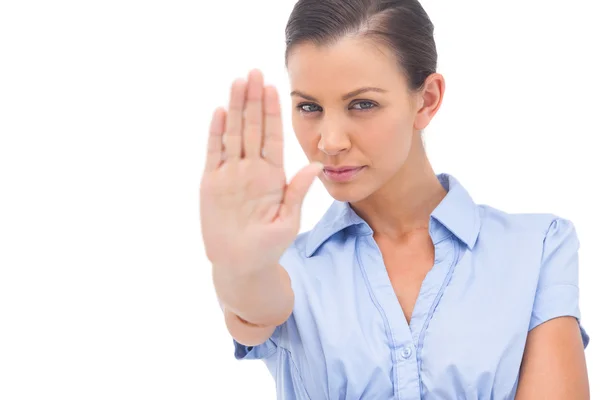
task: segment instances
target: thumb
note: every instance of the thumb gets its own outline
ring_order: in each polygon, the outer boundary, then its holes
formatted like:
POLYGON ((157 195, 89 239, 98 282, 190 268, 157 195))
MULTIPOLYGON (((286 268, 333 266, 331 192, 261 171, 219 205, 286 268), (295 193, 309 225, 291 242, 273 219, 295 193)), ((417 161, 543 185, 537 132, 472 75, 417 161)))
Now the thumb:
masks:
POLYGON ((290 182, 286 189, 283 201, 284 206, 290 210, 299 208, 311 185, 314 180, 323 169, 323 164, 316 162, 317 163, 312 163, 305 167, 296 174, 290 182))

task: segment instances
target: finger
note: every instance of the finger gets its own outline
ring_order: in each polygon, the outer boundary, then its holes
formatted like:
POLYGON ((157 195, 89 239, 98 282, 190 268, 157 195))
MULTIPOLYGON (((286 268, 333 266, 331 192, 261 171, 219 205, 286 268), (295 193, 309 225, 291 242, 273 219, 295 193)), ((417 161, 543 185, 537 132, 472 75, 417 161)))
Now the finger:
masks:
POLYGON ((283 130, 281 114, 281 108, 278 93, 275 87, 269 85, 264 88, 264 105, 265 121, 263 151, 263 157, 268 161, 277 166, 283 166, 283 130))
POLYGON ((248 85, 247 90, 246 105, 244 113, 244 121, 242 137, 243 143, 243 157, 248 158, 259 158, 261 153, 263 130, 263 93, 264 79, 260 70, 251 70, 248 76, 248 85))
POLYGON ((305 197, 313 181, 323 169, 323 164, 319 163, 312 163, 305 167, 295 175, 286 189, 283 201, 284 206, 289 210, 293 212, 298 212, 305 197))
POLYGON ((211 171, 219 167, 222 161, 223 151, 223 134, 225 130, 226 112, 223 108, 219 107, 214 111, 210 127, 207 148, 207 152, 205 166, 205 171, 211 171))
POLYGON ((232 84, 230 98, 229 109, 227 113, 225 134, 224 139, 225 153, 227 158, 227 162, 235 161, 241 157, 241 153, 243 117, 243 112, 245 103, 247 82, 243 79, 238 79, 232 84))

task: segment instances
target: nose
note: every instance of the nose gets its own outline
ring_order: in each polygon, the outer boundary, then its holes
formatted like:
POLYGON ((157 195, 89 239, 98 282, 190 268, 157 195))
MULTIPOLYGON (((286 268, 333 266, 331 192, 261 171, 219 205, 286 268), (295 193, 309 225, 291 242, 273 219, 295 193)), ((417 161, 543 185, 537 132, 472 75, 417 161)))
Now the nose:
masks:
POLYGON ((325 153, 326 155, 330 156, 334 156, 346 151, 350 149, 351 145, 349 138, 346 134, 343 133, 343 129, 338 128, 327 127, 323 124, 318 145, 318 149, 325 153))

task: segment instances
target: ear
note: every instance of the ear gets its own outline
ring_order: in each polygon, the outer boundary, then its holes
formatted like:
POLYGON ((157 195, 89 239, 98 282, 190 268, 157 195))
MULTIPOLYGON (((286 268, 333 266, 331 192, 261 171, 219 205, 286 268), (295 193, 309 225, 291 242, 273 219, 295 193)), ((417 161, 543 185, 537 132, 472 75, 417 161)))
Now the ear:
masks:
POLYGON ((442 75, 438 73, 432 73, 426 80, 423 87, 416 97, 416 114, 414 124, 414 129, 420 131, 426 128, 437 112, 440 108, 445 90, 445 81, 442 75))

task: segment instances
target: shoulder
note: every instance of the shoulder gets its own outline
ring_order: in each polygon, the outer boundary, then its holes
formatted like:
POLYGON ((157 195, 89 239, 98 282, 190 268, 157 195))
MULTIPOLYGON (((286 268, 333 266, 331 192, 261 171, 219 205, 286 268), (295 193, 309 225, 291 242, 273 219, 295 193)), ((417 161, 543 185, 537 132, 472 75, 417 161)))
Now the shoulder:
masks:
POLYGON ((308 231, 299 234, 288 248, 284 252, 280 259, 280 264, 290 273, 295 271, 299 267, 303 266, 307 259, 306 255, 306 251, 307 241, 311 232, 312 231, 308 231))
POLYGON ((297 235, 295 239, 292 243, 286 250, 282 256, 286 259, 296 259, 300 258, 301 259, 306 258, 306 248, 312 229, 301 233, 297 235))
POLYGON ((538 289, 559 283, 577 286, 578 274, 578 253, 580 242, 573 222, 563 217, 549 213, 508 213, 489 206, 484 205, 479 207, 482 217, 478 245, 480 254, 489 262, 488 258, 496 258, 502 260, 507 264, 515 266, 520 274, 524 274, 530 268, 523 268, 524 265, 536 265, 535 269, 530 271, 536 271, 538 289))
MULTIPOLYGON (((481 223, 478 241, 474 251, 474 257, 485 267, 481 270, 492 272, 495 286, 504 276, 511 287, 513 298, 525 301, 530 330, 544 322, 560 316, 572 316, 580 320, 579 301, 579 258, 578 254, 580 243, 574 223, 570 219, 551 213, 511 213, 486 205, 478 205, 481 223)), ((590 340, 586 332, 581 328, 584 345, 590 340)))
POLYGON ((560 245, 571 246, 579 244, 574 223, 570 220, 556 214, 548 213, 511 213, 486 205, 478 205, 481 218, 480 235, 480 240, 491 242, 497 241, 501 243, 510 242, 522 244, 517 247, 525 251, 525 245, 530 244, 532 249, 548 250, 549 247, 560 245))
POLYGON ((549 213, 510 213, 488 205, 483 204, 478 206, 482 224, 481 227, 484 230, 494 230, 506 233, 521 233, 545 236, 552 227, 557 228, 567 228, 572 226, 571 221, 555 214, 549 213))
POLYGON ((473 250, 473 256, 489 269, 490 265, 496 265, 503 270, 508 269, 524 278, 529 275, 542 283, 549 276, 555 277, 559 274, 565 273, 569 275, 569 282, 577 278, 577 260, 579 241, 573 222, 568 219, 552 213, 511 213, 486 205, 480 205, 481 224, 477 242, 473 250))

